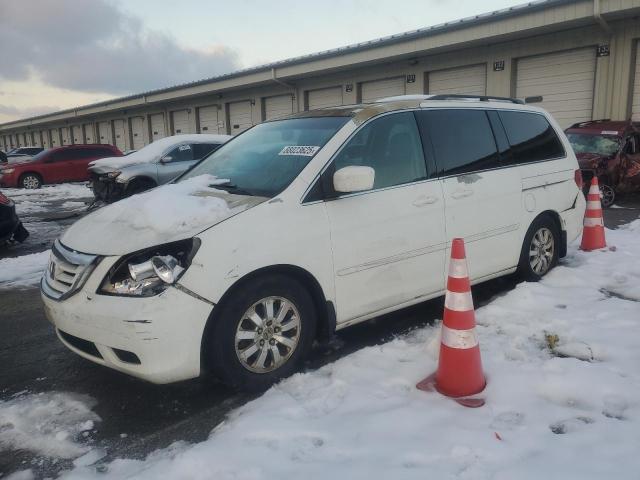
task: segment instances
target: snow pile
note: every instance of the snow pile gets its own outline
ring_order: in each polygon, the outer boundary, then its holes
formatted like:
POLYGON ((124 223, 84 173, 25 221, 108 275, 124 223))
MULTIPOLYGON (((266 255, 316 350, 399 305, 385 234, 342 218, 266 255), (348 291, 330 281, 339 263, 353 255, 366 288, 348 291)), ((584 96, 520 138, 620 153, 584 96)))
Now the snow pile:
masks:
POLYGON ((133 165, 155 162, 163 154, 172 147, 184 142, 197 142, 202 143, 206 142, 219 143, 224 143, 232 136, 224 135, 200 134, 183 134, 162 138, 128 155, 119 157, 109 157, 93 161, 89 166, 94 167, 118 169, 133 165))
POLYGON ((204 442, 179 451, 159 451, 144 461, 119 459, 110 463, 105 474, 86 467, 69 472, 65 478, 218 479, 306 478, 310 479, 429 478, 507 479, 574 478, 584 479, 635 478, 640 468, 640 350, 640 303, 626 298, 639 295, 640 220, 619 231, 607 231, 607 241, 617 249, 586 253, 571 249, 568 258, 539 284, 525 283, 477 311, 478 331, 488 385, 483 395, 488 403, 480 409, 467 409, 438 394, 418 391, 414 384, 436 369, 439 326, 424 328, 380 346, 366 348, 318 370, 288 378, 256 400, 239 409, 204 442), (555 356, 549 349, 550 337, 555 345, 586 343, 598 354, 593 362, 555 356))
POLYGON ((100 417, 90 410, 96 403, 90 397, 60 392, 49 392, 36 394, 22 394, 5 401, 0 401, 0 452, 27 450, 43 456, 67 459, 73 459, 86 453, 90 448, 79 443, 84 437, 83 433, 92 430, 95 422, 100 421, 100 417))
POLYGON ((1 192, 14 201, 18 207, 21 201, 40 202, 62 200, 80 199, 94 196, 86 183, 62 183, 64 184, 46 185, 39 189, 15 189, 3 188, 1 192))
POLYGON ((43 273, 49 261, 51 250, 41 252, 12 258, 0 259, 0 289, 16 287, 30 286, 39 283, 43 273))

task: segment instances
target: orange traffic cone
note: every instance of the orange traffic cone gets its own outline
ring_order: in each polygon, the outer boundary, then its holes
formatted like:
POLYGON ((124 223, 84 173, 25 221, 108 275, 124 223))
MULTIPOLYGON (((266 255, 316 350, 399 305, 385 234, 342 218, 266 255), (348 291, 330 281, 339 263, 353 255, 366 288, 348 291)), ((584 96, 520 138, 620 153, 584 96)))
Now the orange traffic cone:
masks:
POLYGON ((480 393, 486 387, 486 381, 483 373, 479 345, 475 330, 475 318, 463 238, 454 238, 452 244, 443 321, 441 328, 441 343, 438 367, 437 371, 417 384, 418 389, 428 391, 436 390, 445 396, 452 397, 460 404, 470 407, 478 407, 484 405, 484 400, 477 398, 463 398, 480 393))
POLYGON ((585 251, 589 251, 606 247, 603 217, 597 176, 593 176, 587 197, 587 203, 583 226, 583 234, 580 248, 585 251))

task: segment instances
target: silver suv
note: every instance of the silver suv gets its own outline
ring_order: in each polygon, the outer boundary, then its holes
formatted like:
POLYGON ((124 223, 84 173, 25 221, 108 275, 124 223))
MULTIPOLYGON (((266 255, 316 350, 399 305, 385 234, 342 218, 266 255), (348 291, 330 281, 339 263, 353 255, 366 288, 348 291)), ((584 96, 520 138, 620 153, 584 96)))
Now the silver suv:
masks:
POLYGON ((126 156, 104 158, 90 163, 88 169, 90 173, 93 191, 96 199, 109 203, 169 182, 177 177, 214 151, 232 137, 227 135, 197 134, 188 134, 168 137, 156 141, 126 156))

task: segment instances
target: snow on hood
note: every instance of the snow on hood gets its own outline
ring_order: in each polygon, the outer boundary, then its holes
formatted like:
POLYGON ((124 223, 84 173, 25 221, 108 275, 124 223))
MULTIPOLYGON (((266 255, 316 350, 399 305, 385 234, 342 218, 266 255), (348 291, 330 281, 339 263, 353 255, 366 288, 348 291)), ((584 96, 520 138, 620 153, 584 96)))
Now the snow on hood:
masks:
POLYGON ((100 173, 122 168, 128 166, 144 163, 149 163, 157 161, 162 154, 171 147, 186 141, 200 142, 201 143, 205 142, 224 143, 233 137, 226 135, 198 134, 186 134, 167 137, 156 141, 126 156, 112 157, 108 157, 93 161, 88 165, 91 170, 98 168, 100 173))
POLYGON ((178 183, 165 185, 122 200, 98 210, 74 223, 61 238, 61 242, 68 247, 82 252, 101 255, 122 255, 145 248, 191 237, 212 226, 230 217, 265 201, 266 197, 257 197, 236 195, 211 187, 227 181, 210 175, 202 175, 178 183))

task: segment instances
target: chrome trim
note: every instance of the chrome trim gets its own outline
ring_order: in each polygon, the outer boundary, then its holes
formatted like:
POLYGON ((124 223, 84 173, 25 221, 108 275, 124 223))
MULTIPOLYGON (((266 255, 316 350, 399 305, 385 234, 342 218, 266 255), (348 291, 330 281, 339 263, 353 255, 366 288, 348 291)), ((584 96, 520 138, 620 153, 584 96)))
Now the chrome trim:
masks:
POLYGON ((81 289, 92 272, 103 257, 87 254, 70 249, 64 246, 59 240, 55 240, 51 250, 50 260, 41 280, 41 290, 44 295, 51 299, 61 301, 73 295, 81 289))

